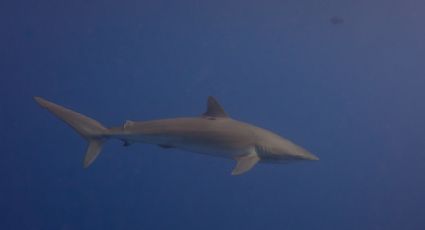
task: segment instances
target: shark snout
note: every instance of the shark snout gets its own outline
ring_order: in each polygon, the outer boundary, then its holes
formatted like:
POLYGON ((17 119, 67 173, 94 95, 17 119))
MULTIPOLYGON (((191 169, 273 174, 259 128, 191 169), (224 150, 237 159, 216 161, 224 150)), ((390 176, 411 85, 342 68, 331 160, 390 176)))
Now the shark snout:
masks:
POLYGON ((315 161, 319 160, 319 158, 313 154, 311 153, 306 153, 308 154, 303 154, 302 159, 306 160, 310 160, 315 161))
POLYGON ((299 148, 298 151, 296 151, 295 157, 301 160, 308 160, 315 161, 319 160, 319 158, 313 154, 306 150, 301 148, 299 148))
POLYGON ((290 153, 286 153, 280 156, 280 159, 286 161, 298 161, 302 160, 315 161, 319 160, 319 158, 313 154, 309 152, 305 151, 301 151, 303 152, 290 153))

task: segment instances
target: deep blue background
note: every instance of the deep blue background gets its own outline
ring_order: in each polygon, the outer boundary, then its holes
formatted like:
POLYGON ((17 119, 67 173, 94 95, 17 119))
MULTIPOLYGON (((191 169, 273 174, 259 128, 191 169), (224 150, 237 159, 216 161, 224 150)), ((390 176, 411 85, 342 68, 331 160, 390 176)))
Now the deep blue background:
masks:
POLYGON ((0 2, 0 229, 280 229, 425 229, 425 28, 425 2, 421 0, 374 0, 346 1, 332 0, 219 1, 51 0, 16 0, 0 2), (204 111, 206 96, 214 94, 232 117, 273 130, 307 148, 320 157, 321 161, 282 165, 259 165, 243 176, 235 177, 229 175, 235 162, 174 150, 165 150, 151 145, 139 145, 123 148, 120 142, 111 141, 93 166, 86 170, 81 167, 85 146, 83 140, 64 124, 37 106, 31 98, 37 94, 97 119, 106 125, 121 125, 126 119, 139 120, 179 116, 196 116, 204 111), (332 24, 329 19, 334 16, 344 18, 344 24, 332 24))

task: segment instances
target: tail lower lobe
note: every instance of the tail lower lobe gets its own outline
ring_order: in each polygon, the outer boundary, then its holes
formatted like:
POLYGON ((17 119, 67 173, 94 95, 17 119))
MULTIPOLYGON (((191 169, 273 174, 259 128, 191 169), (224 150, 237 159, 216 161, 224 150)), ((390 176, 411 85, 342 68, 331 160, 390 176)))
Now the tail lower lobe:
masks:
POLYGON ((95 120, 84 115, 76 112, 69 109, 46 100, 40 97, 34 97, 34 100, 42 107, 46 109, 70 126, 72 128, 85 139, 88 141, 88 145, 83 163, 83 166, 86 168, 91 165, 100 153, 102 149, 102 146, 106 139, 108 134, 109 130, 101 124, 95 120))

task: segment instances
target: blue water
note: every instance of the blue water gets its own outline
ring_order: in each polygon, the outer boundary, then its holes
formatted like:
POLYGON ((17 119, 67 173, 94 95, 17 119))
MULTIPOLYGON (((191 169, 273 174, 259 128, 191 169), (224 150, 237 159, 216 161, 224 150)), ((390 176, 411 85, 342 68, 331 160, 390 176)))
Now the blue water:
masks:
POLYGON ((108 1, 16 0, 0 2, 0 144, 0 229, 58 229, 62 230, 87 229, 246 229, 306 230, 315 229, 414 229, 425 229, 425 66, 424 0, 318 1, 311 0, 261 1, 134 1, 108 1), (207 95, 214 95, 232 117, 272 130, 298 143, 320 157, 320 161, 282 165, 260 164, 246 174, 236 177, 229 175, 235 163, 229 160, 140 144, 124 148, 119 141, 108 142, 100 156, 90 168, 82 169, 85 142, 67 126, 37 105, 32 98, 36 94, 92 117, 109 126, 122 124, 126 119, 141 120, 181 116, 196 116, 204 112, 207 95), (335 23, 334 17, 342 19, 335 23))

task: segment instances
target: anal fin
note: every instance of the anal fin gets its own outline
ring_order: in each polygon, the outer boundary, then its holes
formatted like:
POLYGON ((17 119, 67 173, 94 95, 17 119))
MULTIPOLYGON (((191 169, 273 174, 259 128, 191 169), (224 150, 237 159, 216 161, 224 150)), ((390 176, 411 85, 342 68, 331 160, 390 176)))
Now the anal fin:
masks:
POLYGON ((133 143, 131 141, 125 140, 123 138, 122 142, 123 140, 123 146, 127 147, 131 145, 133 143))

